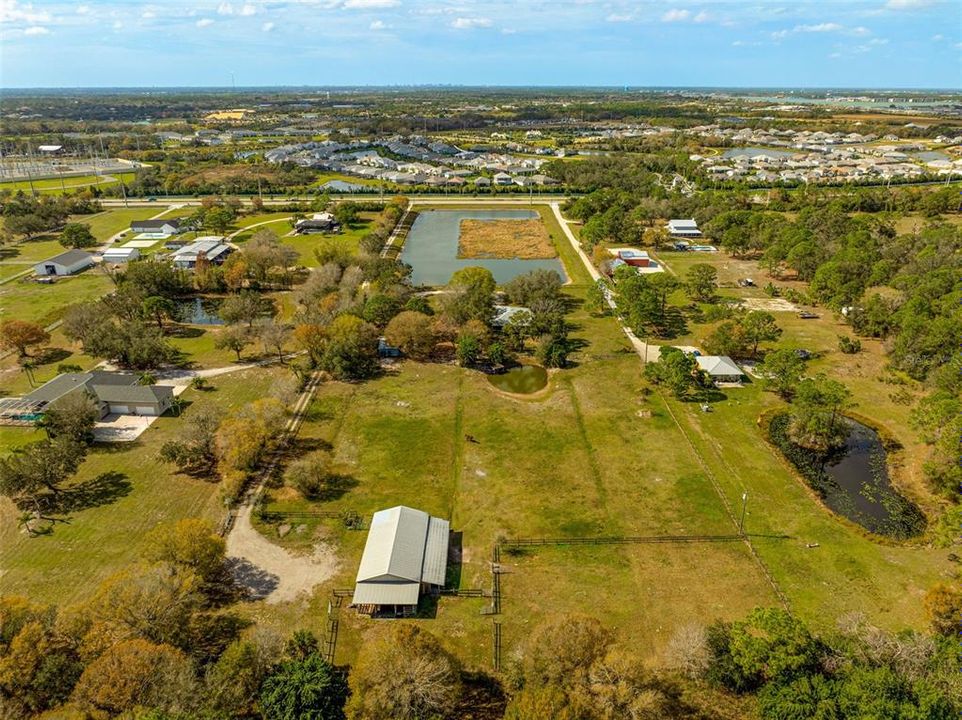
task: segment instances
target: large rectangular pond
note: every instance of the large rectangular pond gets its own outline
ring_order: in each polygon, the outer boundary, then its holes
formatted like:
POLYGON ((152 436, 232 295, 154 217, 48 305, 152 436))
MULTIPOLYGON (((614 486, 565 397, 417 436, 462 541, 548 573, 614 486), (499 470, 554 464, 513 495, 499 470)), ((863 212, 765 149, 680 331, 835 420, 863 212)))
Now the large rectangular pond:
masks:
POLYGON ((567 277, 560 259, 461 259, 457 257, 461 221, 465 219, 486 220, 527 220, 539 217, 537 212, 526 210, 422 210, 413 224, 402 249, 401 260, 413 268, 411 281, 415 285, 437 286, 446 285, 454 272, 464 267, 479 266, 489 269, 499 285, 507 282, 517 276, 535 269, 555 270, 563 280, 567 277))

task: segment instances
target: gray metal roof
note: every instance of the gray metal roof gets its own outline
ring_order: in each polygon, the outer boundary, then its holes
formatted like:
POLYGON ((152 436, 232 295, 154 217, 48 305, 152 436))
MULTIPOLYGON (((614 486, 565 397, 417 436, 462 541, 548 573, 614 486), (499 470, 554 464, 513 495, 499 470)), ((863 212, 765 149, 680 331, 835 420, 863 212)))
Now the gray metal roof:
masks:
POLYGON ((114 403, 123 403, 158 404, 166 398, 174 396, 172 388, 167 386, 121 385, 93 385, 93 391, 101 402, 114 403))
POLYGON ((697 356, 696 360, 700 369, 706 372, 711 376, 741 376, 745 374, 730 357, 724 356, 697 356))
POLYGON ((433 517, 422 511, 403 506, 388 509, 376 512, 373 516, 357 576, 354 602, 360 604, 417 604, 417 589, 421 582, 442 586, 445 581, 449 535, 449 521, 433 517), (375 596, 389 599, 375 600, 367 599, 375 596), (415 590, 412 601, 411 586, 415 590))
POLYGON ((78 389, 82 388, 94 394, 102 400, 101 395, 102 391, 112 387, 121 387, 132 386, 137 383, 137 376, 132 373, 108 372, 95 370, 87 373, 66 373, 59 375, 25 396, 25 400, 49 404, 78 389))
POLYGON ((71 249, 57 255, 42 261, 36 264, 56 263, 67 266, 72 266, 80 262, 88 261, 92 264, 93 260, 93 256, 89 253, 78 249, 71 249))
POLYGON ((131 222, 131 228, 161 228, 165 226, 170 226, 178 229, 181 223, 181 219, 177 218, 161 218, 162 219, 136 220, 131 222))

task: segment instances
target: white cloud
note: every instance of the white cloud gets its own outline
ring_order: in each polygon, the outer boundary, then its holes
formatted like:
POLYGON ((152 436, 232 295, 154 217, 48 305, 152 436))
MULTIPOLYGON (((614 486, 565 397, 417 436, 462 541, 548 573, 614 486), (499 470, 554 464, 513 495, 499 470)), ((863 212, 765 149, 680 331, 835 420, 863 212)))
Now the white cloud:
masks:
POLYGON ((375 20, 370 23, 369 28, 370 30, 377 31, 386 29, 388 27, 383 21, 379 20, 375 20))
POLYGON ((931 40, 935 42, 939 42, 943 40, 944 40, 944 36, 941 34, 936 34, 932 36, 931 40))
POLYGON ((208 18, 204 18, 199 20, 195 23, 197 28, 204 28, 214 24, 214 20, 208 18))
POLYGON ((234 10, 233 5, 229 2, 221 2, 217 8, 217 14, 222 15, 234 15, 234 10))
POLYGON ((491 24, 491 20, 487 18, 474 18, 458 17, 451 23, 451 27, 458 29, 469 29, 489 27, 491 24))
POLYGON ((705 11, 701 11, 693 17, 693 22, 698 23, 702 23, 706 22, 710 19, 710 15, 705 11))
POLYGON ((117 20, 113 22, 112 27, 115 31, 119 30, 123 28, 123 24, 121 21, 117 20))
POLYGON ((633 16, 629 14, 622 14, 612 13, 605 18, 607 22, 614 23, 620 23, 629 22, 633 20, 633 16))
POLYGON ((76 9, 76 13, 80 15, 85 15, 90 13, 90 7, 87 5, 79 5, 76 9))
POLYGON ((49 34, 49 30, 45 27, 41 26, 32 26, 24 29, 24 34, 28 36, 36 36, 45 35, 49 34))
POLYGON ((837 23, 831 22, 827 22, 825 23, 807 25, 797 25, 793 28, 793 32, 819 33, 824 32, 836 32, 842 30, 843 26, 837 23))
POLYGON ((852 34, 859 36, 864 36, 871 35, 873 31, 863 26, 857 26, 851 30, 852 34))
POLYGON ((886 38, 872 38, 867 42, 871 45, 875 45, 879 46, 888 44, 889 40, 886 38))
POLYGON ((685 9, 671 9, 663 14, 661 18, 662 22, 679 22, 687 20, 691 14, 689 10, 685 9))
POLYGON ((896 10, 907 10, 923 8, 934 4, 934 0, 888 0, 885 6, 886 8, 896 10))
POLYGON ((244 16, 252 16, 258 13, 258 7, 251 3, 246 3, 241 7, 239 11, 239 15, 244 16))
POLYGON ((776 41, 783 39, 788 36, 789 32, 790 31, 782 29, 784 30, 775 31, 770 34, 771 38, 776 41))
POLYGON ((156 17, 156 13, 154 11, 147 9, 149 10, 144 10, 141 16, 144 19, 151 19, 156 17))
POLYGON ((49 12, 35 10, 32 4, 28 4, 20 6, 16 0, 0 0, 0 23, 21 22, 35 24, 50 22, 51 16, 49 12))
POLYGON ((395 7, 401 4, 398 0, 345 0, 343 7, 350 9, 375 9, 395 7))
POLYGON ((271 22, 265 22, 262 26, 261 28, 263 32, 270 32, 274 29, 275 25, 275 23, 271 22))

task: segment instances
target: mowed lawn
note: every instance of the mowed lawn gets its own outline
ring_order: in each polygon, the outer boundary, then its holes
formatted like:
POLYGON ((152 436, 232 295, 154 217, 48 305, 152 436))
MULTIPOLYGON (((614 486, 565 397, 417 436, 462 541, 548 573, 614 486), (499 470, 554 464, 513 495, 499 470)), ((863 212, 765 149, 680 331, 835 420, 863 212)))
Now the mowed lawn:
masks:
MULTIPOLYGON (((155 421, 136 442, 95 445, 71 484, 86 488, 93 499, 90 506, 76 508, 63 516, 64 522, 56 522, 50 535, 30 537, 17 527, 18 510, 6 499, 0 500, 0 594, 24 594, 37 601, 67 604, 89 596, 103 579, 137 561, 145 534, 160 523, 196 516, 219 522, 224 511, 218 484, 175 473, 172 467, 161 462, 157 453, 164 442, 176 436, 184 421, 168 415, 155 421)), ((267 394, 273 382, 288 372, 282 369, 260 369, 221 376, 211 381, 215 389, 204 392, 188 389, 183 396, 189 402, 212 403, 228 411, 267 394)), ((26 440, 39 438, 36 430, 5 428, 0 436, 4 452, 26 440)))
POLYGON ((0 190, 31 192, 31 187, 38 192, 58 194, 62 193, 64 189, 71 191, 95 185, 106 186, 118 183, 122 179, 128 182, 134 179, 135 173, 119 173, 106 173, 100 176, 94 175, 64 176, 62 180, 58 178, 47 178, 32 180, 8 181, 0 183, 0 190))
POLYGON ((46 326, 62 318, 67 305, 95 300, 111 291, 114 286, 110 278, 95 266, 73 276, 60 278, 53 284, 40 284, 24 278, 16 279, 0 285, 0 320, 17 319, 33 322, 46 326))

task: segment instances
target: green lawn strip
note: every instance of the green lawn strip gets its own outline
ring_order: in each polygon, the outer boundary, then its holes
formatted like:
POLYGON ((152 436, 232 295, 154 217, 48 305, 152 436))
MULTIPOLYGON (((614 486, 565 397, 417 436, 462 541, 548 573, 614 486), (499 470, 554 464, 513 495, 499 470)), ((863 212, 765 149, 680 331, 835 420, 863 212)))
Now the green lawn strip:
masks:
MULTIPOLYGON (((204 517, 215 521, 221 518, 223 511, 218 484, 177 474, 157 457, 160 446, 179 432, 183 425, 182 418, 166 416, 156 420, 137 442, 95 445, 75 477, 73 484, 92 483, 104 474, 114 474, 114 480, 102 481, 102 504, 69 512, 66 523, 57 523, 50 535, 31 538, 18 530, 16 520, 18 512, 8 500, 0 500, 0 567, 5 571, 0 578, 0 589, 5 594, 24 594, 35 600, 64 605, 90 595, 105 577, 135 562, 143 546, 144 535, 159 523, 190 517, 204 517), (116 497, 110 497, 109 485, 119 490, 116 497)), ((268 393, 273 382, 286 371, 271 369, 259 369, 216 378, 211 382, 216 389, 204 392, 187 389, 183 397, 190 402, 209 402, 226 410, 239 407, 268 393)))

